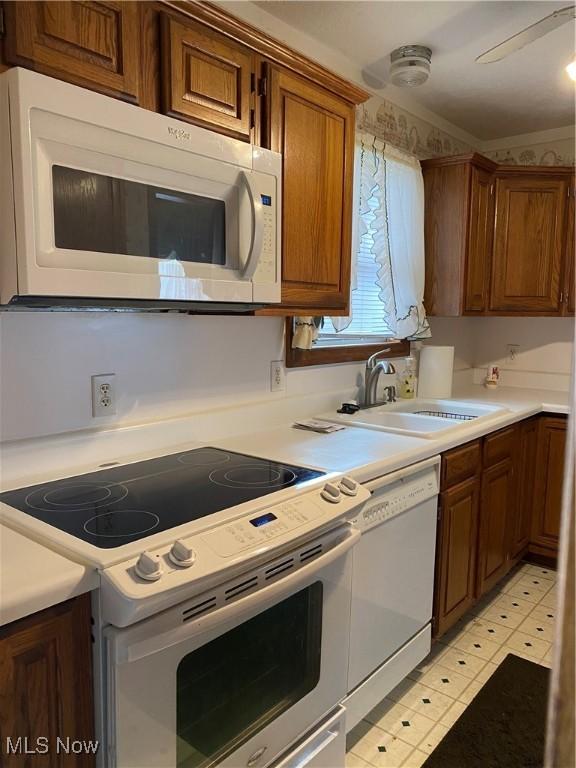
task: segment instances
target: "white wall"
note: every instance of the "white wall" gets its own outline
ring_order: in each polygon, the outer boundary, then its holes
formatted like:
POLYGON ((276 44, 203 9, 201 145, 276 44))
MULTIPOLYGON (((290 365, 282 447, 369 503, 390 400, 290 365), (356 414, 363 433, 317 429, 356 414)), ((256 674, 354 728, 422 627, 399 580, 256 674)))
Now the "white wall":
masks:
POLYGON ((474 318, 445 318, 433 317, 429 319, 432 336, 429 343, 435 345, 455 347, 454 362, 454 371, 472 370, 475 362, 474 353, 474 318))
POLYGON ((550 389, 565 391, 569 390, 574 334, 574 318, 495 317, 465 318, 430 318, 433 336, 430 343, 455 346, 455 372, 469 371, 469 380, 481 383, 489 364, 499 365, 501 369, 501 385, 550 389), (519 344, 518 354, 513 362, 508 359, 507 344, 519 344))
POLYGON ((175 417, 216 408, 224 408, 257 401, 266 401, 320 391, 344 391, 347 397, 355 396, 357 376, 362 367, 356 364, 292 370, 287 373, 286 391, 270 393, 270 361, 284 358, 283 322, 280 318, 252 317, 218 317, 152 314, 66 312, 62 313, 39 312, 21 313, 0 313, 0 440, 11 440, 81 429, 138 423, 175 417), (116 373, 117 416, 93 420, 91 412, 90 376, 101 373, 116 373))
POLYGON ((523 386, 568 391, 570 384, 570 376, 573 350, 574 330, 574 318, 516 318, 510 317, 502 318, 472 318, 474 326, 474 353, 475 380, 478 384, 486 374, 486 369, 489 364, 499 365, 501 369, 501 383, 505 386, 523 386), (514 361, 507 359, 507 344, 519 344, 519 351, 514 361))

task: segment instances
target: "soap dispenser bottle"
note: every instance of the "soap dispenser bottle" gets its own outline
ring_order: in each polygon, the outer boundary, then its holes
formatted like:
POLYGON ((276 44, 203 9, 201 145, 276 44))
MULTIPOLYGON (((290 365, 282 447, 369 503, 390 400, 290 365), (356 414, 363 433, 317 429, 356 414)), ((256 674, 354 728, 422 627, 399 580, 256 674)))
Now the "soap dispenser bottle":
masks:
POLYGON ((406 399, 413 399, 416 395, 417 380, 416 373, 416 362, 414 357, 410 356, 405 359, 405 363, 403 371, 399 374, 399 397, 406 399))

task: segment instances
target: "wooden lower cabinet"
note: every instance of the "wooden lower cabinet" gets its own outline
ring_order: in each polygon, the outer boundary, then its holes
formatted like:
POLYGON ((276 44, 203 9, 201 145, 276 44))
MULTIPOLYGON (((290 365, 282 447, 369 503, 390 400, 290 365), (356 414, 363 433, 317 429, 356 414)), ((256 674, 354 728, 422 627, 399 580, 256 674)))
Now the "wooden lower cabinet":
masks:
POLYGON ((480 596, 491 589, 509 570, 509 532, 516 506, 514 466, 511 457, 483 470, 482 480, 480 522, 478 544, 478 558, 477 595, 480 596))
POLYGON ((435 638, 442 635, 481 597, 498 583, 521 557, 527 554, 552 559, 556 557, 558 546, 565 454, 567 419, 561 416, 537 416, 453 449, 442 455, 441 481, 436 561, 433 630, 435 638))
POLYGON ((83 595, 0 628, 0 764, 9 768, 26 768, 37 765, 52 768, 92 768, 95 764, 95 755, 56 753, 56 738, 87 741, 94 739, 94 719, 92 669, 90 595, 83 595), (46 754, 7 754, 7 737, 11 737, 13 744, 18 737, 22 737, 22 748, 26 738, 29 749, 44 747, 40 738, 48 738, 49 749, 46 754))
POLYGON ((537 463, 538 433, 538 417, 524 421, 519 425, 518 438, 518 468, 517 503, 514 516, 511 522, 510 533, 510 556, 514 561, 520 558, 525 552, 529 544, 531 535, 532 510, 534 498, 534 487, 537 463))
POLYGON ((538 426, 538 445, 534 492, 534 503, 532 509, 532 527, 530 549, 536 554, 547 556, 555 556, 557 552, 560 526, 563 481, 566 446, 567 419, 562 417, 553 417, 545 416, 540 418, 538 426))
POLYGON ((434 630, 436 634, 441 635, 471 607, 475 599, 476 559, 480 490, 480 478, 476 476, 442 493, 440 499, 437 547, 437 564, 434 618, 434 630))

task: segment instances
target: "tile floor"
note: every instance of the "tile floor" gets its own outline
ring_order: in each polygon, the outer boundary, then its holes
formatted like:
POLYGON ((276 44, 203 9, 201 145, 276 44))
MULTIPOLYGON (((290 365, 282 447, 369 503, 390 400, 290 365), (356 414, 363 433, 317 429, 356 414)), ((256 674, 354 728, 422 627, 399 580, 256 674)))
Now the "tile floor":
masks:
POLYGON ((346 768, 419 768, 509 652, 547 666, 551 666, 556 594, 556 575, 553 569, 522 563, 433 646, 431 654, 360 723, 348 734, 346 768))

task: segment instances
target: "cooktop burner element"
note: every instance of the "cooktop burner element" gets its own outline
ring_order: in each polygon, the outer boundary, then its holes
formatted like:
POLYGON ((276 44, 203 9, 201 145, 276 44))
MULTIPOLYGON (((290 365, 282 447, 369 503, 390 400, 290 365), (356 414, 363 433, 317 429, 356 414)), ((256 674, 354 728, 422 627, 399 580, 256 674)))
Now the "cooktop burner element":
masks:
POLYGON ((159 525, 160 521, 156 514, 142 510, 121 509, 97 515, 87 520, 83 529, 89 534, 99 537, 117 538, 122 537, 134 537, 138 538, 149 533, 159 525))
POLYGON ((119 484, 111 486, 105 483, 74 481, 64 482, 60 485, 49 484, 33 491, 26 497, 26 504, 32 509, 45 512, 69 511, 87 509, 96 509, 102 506, 108 506, 121 500, 128 495, 128 489, 124 486, 119 484))
POLYGON ((321 472, 209 447, 125 465, 117 465, 88 474, 1 493, 0 501, 99 548, 114 548, 171 528, 322 476, 321 472))
POLYGON ((231 488, 249 488, 276 489, 287 487, 293 484, 296 477, 296 473, 287 467, 271 466, 263 467, 259 465, 250 465, 243 467, 233 467, 214 470, 210 474, 210 480, 216 484, 231 488))

